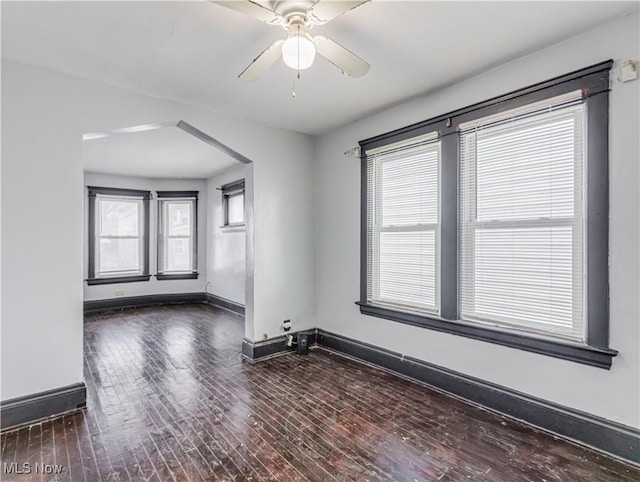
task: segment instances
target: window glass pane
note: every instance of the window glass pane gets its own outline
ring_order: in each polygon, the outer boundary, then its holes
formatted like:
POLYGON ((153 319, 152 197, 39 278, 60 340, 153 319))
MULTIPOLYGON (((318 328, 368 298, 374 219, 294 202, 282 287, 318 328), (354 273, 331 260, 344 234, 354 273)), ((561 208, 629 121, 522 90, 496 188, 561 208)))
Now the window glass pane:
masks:
POLYGON ((480 131, 477 136, 477 220, 484 221, 502 219, 515 219, 574 216, 575 150, 575 121, 572 112, 559 118, 550 120, 544 118, 534 122, 527 118, 508 127, 500 126, 480 131))
POLYGON ((240 193, 236 194, 230 195, 227 198, 227 224, 236 224, 244 222, 244 193, 240 193))
POLYGON ((140 271, 140 258, 139 241, 137 238, 129 239, 123 239, 103 238, 99 240, 99 273, 104 274, 113 274, 123 272, 136 272, 140 271))
POLYGON ((479 229, 475 230, 474 257, 474 273, 475 303, 474 316, 488 320, 502 321, 509 324, 534 326, 540 329, 568 333, 572 332, 573 307, 572 242, 572 227, 559 226, 552 227, 509 229, 479 229))
POLYGON ((461 202, 460 251, 460 311, 462 319, 518 328, 530 331, 584 340, 583 275, 584 270, 583 207, 583 105, 579 103, 543 110, 485 126, 481 124, 461 135, 460 198, 461 202))
POLYGON ((190 238, 169 238, 167 248, 167 262, 166 271, 192 271, 190 238))
POLYGON ((142 201, 134 200, 98 199, 99 219, 99 235, 116 236, 137 236, 139 232, 139 208, 142 201))
POLYGON ((392 226, 416 224, 429 224, 438 222, 438 151, 437 146, 431 146, 430 148, 416 152, 399 152, 381 164, 381 180, 380 184, 382 197, 381 202, 382 226, 392 226))
POLYGON ((379 251, 379 301, 383 301, 412 306, 432 307, 436 305, 436 234, 434 229, 430 231, 404 232, 380 232, 379 251))
POLYGON ((425 143, 417 141, 413 145, 407 144, 399 148, 391 147, 386 150, 380 148, 368 157, 369 196, 372 201, 368 208, 368 280, 368 299, 376 303, 400 306, 434 312, 439 311, 439 262, 438 258, 439 216, 439 176, 440 142, 432 141, 425 143))
POLYGON ((167 217, 169 236, 189 236, 191 233, 191 202, 167 202, 168 210, 167 217))

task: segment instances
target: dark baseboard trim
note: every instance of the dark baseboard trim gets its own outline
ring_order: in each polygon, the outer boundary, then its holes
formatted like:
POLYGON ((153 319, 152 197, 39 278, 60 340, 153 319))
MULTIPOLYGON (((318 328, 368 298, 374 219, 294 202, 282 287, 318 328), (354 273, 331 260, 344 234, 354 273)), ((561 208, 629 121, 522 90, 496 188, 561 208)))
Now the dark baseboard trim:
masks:
POLYGON ((240 315, 245 316, 245 306, 241 304, 217 296, 210 293, 205 293, 206 301, 208 304, 226 309, 240 315))
POLYGON ((0 429, 3 431, 34 423, 38 421, 78 410, 86 406, 86 388, 84 382, 75 384, 0 402, 0 429))
POLYGON ((185 273, 175 274, 161 273, 154 275, 158 281, 165 280, 185 280, 198 279, 200 273, 194 272, 192 273, 185 273))
POLYGON ((159 294, 138 296, 114 298, 99 300, 84 301, 84 312, 86 313, 102 311, 115 310, 126 308, 141 307, 168 304, 174 304, 206 302, 207 298, 205 293, 178 293, 176 294, 159 294))
MULTIPOLYGON (((286 336, 284 335, 262 341, 258 341, 254 342, 246 338, 243 339, 242 346, 242 356, 251 361, 256 361, 270 357, 294 351, 296 346, 290 347, 286 347, 286 336)), ((299 333, 305 333, 309 335, 308 343, 310 347, 317 344, 317 329, 311 330, 303 330, 299 332, 293 332, 290 334, 295 335, 299 333)))
POLYGON ((554 434, 640 466, 640 430, 617 423, 583 412, 547 401, 413 358, 359 341, 317 329, 317 345, 357 358, 449 393, 499 413, 527 423, 554 434))

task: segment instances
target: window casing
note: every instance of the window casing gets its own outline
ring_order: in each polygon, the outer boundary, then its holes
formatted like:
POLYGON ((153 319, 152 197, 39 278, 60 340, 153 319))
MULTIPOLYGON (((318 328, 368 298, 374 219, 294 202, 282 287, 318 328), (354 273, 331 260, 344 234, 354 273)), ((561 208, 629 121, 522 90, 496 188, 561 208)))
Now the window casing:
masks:
POLYGON ((245 183, 243 179, 221 186, 223 207, 223 223, 222 227, 240 227, 245 225, 244 213, 245 209, 245 183))
POLYGON ((180 279, 194 279, 198 278, 197 267, 197 191, 158 191, 158 215, 157 280, 180 279))
POLYGON ((612 61, 608 61, 361 142, 362 158, 362 232, 360 310, 365 314, 543 354, 608 369, 617 352, 608 347, 608 79, 612 61), (440 186, 439 251, 440 288, 439 313, 379 303, 371 296, 373 255, 369 241, 374 224, 369 209, 375 196, 370 187, 374 182, 368 153, 417 138, 436 131, 441 153, 439 178, 440 186))
POLYGON ((148 244, 149 222, 149 203, 150 193, 146 191, 93 187, 89 187, 88 207, 89 215, 89 240, 88 244, 89 266, 88 285, 140 281, 149 280, 149 248, 148 244))

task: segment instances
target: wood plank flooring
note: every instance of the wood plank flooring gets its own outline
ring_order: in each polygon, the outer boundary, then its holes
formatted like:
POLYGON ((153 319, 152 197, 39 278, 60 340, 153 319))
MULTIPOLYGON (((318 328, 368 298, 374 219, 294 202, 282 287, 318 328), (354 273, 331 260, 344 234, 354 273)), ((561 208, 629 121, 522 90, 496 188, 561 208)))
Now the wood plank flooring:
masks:
POLYGON ((2 465, 31 463, 31 475, 1 474, 2 480, 127 481, 189 481, 212 480, 319 481, 381 480, 412 481, 639 481, 640 470, 388 373, 323 350, 313 350, 309 356, 286 355, 252 365, 241 358, 240 347, 244 320, 236 315, 203 304, 123 310, 119 312, 87 315, 85 326, 85 379, 89 395, 86 411, 1 434, 2 465), (64 466, 59 474, 35 474, 35 463, 64 466))

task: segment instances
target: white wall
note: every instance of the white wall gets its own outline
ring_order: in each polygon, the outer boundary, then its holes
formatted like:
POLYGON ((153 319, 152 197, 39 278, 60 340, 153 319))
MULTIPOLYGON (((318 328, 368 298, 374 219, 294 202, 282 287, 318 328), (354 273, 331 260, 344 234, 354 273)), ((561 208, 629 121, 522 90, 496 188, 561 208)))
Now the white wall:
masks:
POLYGON ((610 140, 610 258, 611 347, 620 351, 609 371, 511 348, 362 315, 354 303, 359 297, 360 160, 343 156, 343 152, 357 145, 358 141, 454 110, 507 92, 609 59, 620 60, 639 58, 638 13, 627 17, 486 72, 437 92, 361 120, 319 138, 316 147, 315 177, 317 184, 317 293, 318 323, 323 329, 354 338, 552 401, 635 427, 640 426, 639 279, 639 140, 639 82, 614 83, 611 95, 610 140))
POLYGON ((238 164, 207 180, 208 215, 207 222, 207 256, 206 275, 208 283, 207 288, 208 292, 219 297, 245 305, 245 264, 246 242, 246 227, 223 228, 224 216, 222 195, 219 189, 222 185, 245 178, 245 166, 238 164))
POLYGON ((150 97, 30 66, 3 60, 2 67, 2 305, 1 396, 4 400, 82 381, 83 219, 83 190, 82 134, 166 121, 184 120, 253 160, 252 183, 256 200, 251 241, 254 245, 251 279, 255 281, 250 305, 247 301, 247 337, 278 336, 282 319, 290 318, 301 327, 315 327, 314 244, 312 162, 314 143, 312 137, 264 126, 173 102, 150 97))
MULTIPOLYGON (((84 291, 84 301, 113 298, 117 296, 115 292, 124 292, 124 297, 154 294, 203 292, 206 281, 207 255, 206 242, 206 229, 208 200, 206 180, 186 180, 152 179, 135 177, 121 176, 84 172, 84 186, 109 187, 155 191, 169 190, 180 190, 199 191, 197 243, 198 249, 198 266, 199 278, 194 280, 164 280, 158 281, 153 275, 149 281, 144 282, 124 283, 88 286, 85 282, 84 291)), ((152 275, 157 273, 157 200, 155 196, 150 203, 150 241, 149 246, 150 254, 150 271, 152 275)), ((88 205, 85 191, 84 205, 84 278, 88 278, 88 247, 87 243, 88 235, 88 205)))

